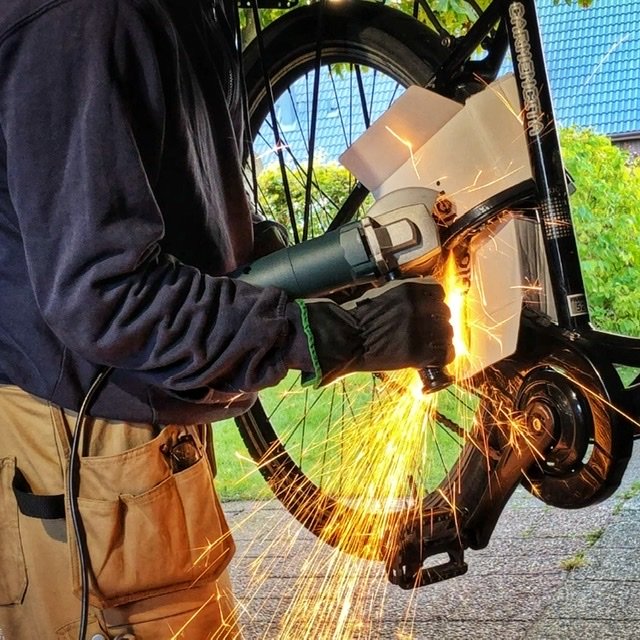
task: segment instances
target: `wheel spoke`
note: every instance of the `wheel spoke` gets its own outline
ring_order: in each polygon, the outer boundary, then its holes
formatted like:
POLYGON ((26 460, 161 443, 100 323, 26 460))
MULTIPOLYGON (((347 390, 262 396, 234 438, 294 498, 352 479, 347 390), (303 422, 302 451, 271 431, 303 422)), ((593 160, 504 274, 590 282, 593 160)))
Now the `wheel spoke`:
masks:
POLYGON ((367 130, 370 126, 370 120, 369 111, 366 98, 364 85, 362 77, 362 70, 360 65, 354 65, 354 71, 358 88, 359 96, 365 127, 367 130))
POLYGON ((436 422, 442 427, 444 428, 444 432, 450 437, 455 440, 456 440, 455 436, 462 439, 466 436, 466 430, 450 419, 445 416, 439 412, 435 412, 435 418, 436 422))

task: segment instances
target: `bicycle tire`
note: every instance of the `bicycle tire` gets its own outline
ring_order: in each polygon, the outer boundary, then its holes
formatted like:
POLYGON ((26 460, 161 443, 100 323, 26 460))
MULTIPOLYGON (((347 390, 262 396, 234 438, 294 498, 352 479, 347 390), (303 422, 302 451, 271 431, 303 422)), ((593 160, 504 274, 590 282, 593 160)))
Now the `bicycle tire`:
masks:
MULTIPOLYGON (((256 42, 245 51, 245 73, 251 130, 255 139, 258 130, 269 112, 267 78, 276 97, 282 95, 293 82, 313 67, 320 46, 323 64, 347 63, 367 66, 388 75, 404 86, 412 84, 428 87, 445 54, 436 35, 411 17, 382 5, 367 2, 313 4, 290 12, 264 29, 262 48, 256 42), (319 46, 313 36, 317 30, 319 12, 323 6, 322 29, 323 36, 319 46)), ((276 429, 261 400, 251 410, 236 420, 241 436, 251 456, 278 499, 292 515, 313 533, 335 546, 342 546, 340 536, 331 522, 338 508, 338 501, 309 476, 291 453, 291 447, 276 429)))
MULTIPOLYGON (((279 96, 307 70, 313 67, 318 51, 322 52, 323 62, 367 65, 385 73, 404 85, 415 84, 428 87, 446 54, 436 35, 409 17, 382 5, 358 2, 316 4, 292 11, 265 30, 262 50, 255 44, 247 48, 245 69, 251 129, 255 136, 269 109, 265 75, 271 79, 273 92, 279 96), (327 8, 322 20, 323 38, 319 44, 311 37, 317 29, 320 6, 327 8)), ((384 540, 373 554, 345 545, 334 515, 342 512, 343 519, 350 519, 361 505, 346 505, 308 474, 291 450, 291 446, 260 400, 251 411, 237 419, 240 433, 259 470, 285 508, 310 531, 325 541, 348 552, 386 561, 384 540)), ((437 495, 454 495, 452 487, 480 485, 486 470, 478 464, 478 450, 493 440, 495 452, 508 444, 494 414, 504 412, 499 407, 517 409, 513 404, 514 395, 526 372, 517 369, 505 377, 500 375, 499 368, 479 383, 478 402, 467 408, 472 415, 453 467, 420 502, 421 514, 413 507, 402 507, 395 513, 406 522, 416 522, 430 510, 434 513, 444 505, 437 495), (495 402, 482 394, 481 385, 492 388, 491 394, 502 394, 503 398, 495 402)), ((566 477, 557 476, 548 463, 540 463, 538 473, 534 470, 524 484, 546 502, 564 507, 585 506, 608 496, 615 481, 605 482, 602 489, 591 491, 584 479, 592 465, 589 459, 570 479, 575 486, 568 496, 565 491, 566 477)), ((484 547, 491 533, 491 523, 475 522, 473 513, 468 518, 469 530, 460 534, 472 548, 484 547)), ((449 95, 462 95, 458 87, 444 88, 449 95)), ((489 519, 499 517, 499 508, 489 509, 489 519)), ((606 423, 597 420, 596 428, 606 432, 606 423)), ((486 503, 479 509, 480 517, 486 517, 486 503)), ((466 398, 458 398, 459 404, 465 404, 466 398)), ((466 220, 462 234, 468 229, 466 220)))
POLYGON ((265 116, 262 94, 265 90, 264 69, 276 92, 283 82, 316 55, 318 45, 316 37, 320 14, 322 10, 322 37, 321 48, 323 60, 329 62, 350 60, 356 62, 377 64, 379 68, 393 75, 407 86, 411 84, 427 87, 432 84, 434 72, 442 63, 447 53, 436 34, 412 17, 381 4, 356 0, 343 3, 315 3, 289 12, 269 25, 262 33, 263 52, 256 38, 244 51, 245 83, 248 96, 251 125, 265 116))

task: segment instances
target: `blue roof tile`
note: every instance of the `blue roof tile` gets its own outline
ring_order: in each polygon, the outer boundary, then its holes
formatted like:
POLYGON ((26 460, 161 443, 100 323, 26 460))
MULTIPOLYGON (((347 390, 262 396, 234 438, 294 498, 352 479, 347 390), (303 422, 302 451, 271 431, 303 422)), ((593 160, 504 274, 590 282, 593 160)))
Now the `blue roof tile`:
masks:
POLYGON ((549 78, 553 93, 557 119, 561 124, 589 127, 608 135, 623 134, 640 131, 640 32, 637 26, 640 19, 640 3, 636 0, 594 0, 588 10, 562 4, 556 6, 549 0, 541 0, 538 4, 538 13, 546 54, 549 78))

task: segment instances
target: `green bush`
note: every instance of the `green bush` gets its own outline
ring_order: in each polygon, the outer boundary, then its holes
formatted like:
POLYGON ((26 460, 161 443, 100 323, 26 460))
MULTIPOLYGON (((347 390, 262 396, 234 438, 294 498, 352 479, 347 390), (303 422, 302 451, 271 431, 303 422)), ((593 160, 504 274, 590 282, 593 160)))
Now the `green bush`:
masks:
MULTIPOLYGON (((311 207, 309 212, 308 237, 314 237, 324 232, 355 184, 355 180, 348 170, 338 164, 316 162, 313 169, 313 182, 311 196, 311 207)), ((259 200, 261 209, 268 218, 273 219, 291 229, 280 167, 275 165, 262 170, 259 179, 259 200)), ((306 189, 306 167, 286 171, 299 236, 302 237, 304 222, 304 208, 306 189)), ((365 202, 365 207, 372 205, 372 200, 365 202)))
POLYGON ((565 129, 560 133, 565 164, 575 180, 577 191, 572 197, 573 218, 577 232, 581 262, 593 323, 600 328, 629 335, 640 335, 640 246, 638 239, 640 228, 640 164, 626 152, 614 146, 607 137, 587 130, 565 129))

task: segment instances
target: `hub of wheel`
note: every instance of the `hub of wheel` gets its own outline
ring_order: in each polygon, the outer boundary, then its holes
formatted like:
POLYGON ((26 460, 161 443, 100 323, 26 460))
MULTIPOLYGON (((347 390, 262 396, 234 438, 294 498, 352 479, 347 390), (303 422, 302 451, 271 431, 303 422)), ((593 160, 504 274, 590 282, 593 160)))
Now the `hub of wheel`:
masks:
POLYGON ((525 416, 528 427, 534 432, 544 430, 552 434, 553 440, 549 449, 545 452, 544 460, 541 464, 545 473, 556 475, 574 474, 582 465, 593 433, 593 417, 588 402, 579 386, 564 375, 552 369, 545 368, 535 370, 527 376, 518 395, 516 406, 525 416))
POLYGON ((526 411, 526 418, 528 428, 535 433, 546 431, 552 434, 555 430, 556 419, 553 410, 545 403, 537 399, 526 411))

